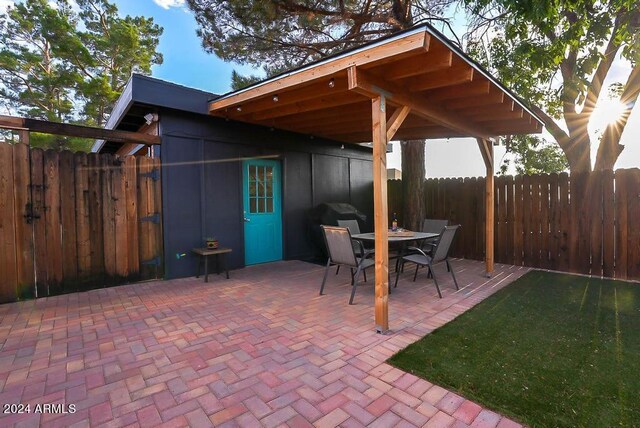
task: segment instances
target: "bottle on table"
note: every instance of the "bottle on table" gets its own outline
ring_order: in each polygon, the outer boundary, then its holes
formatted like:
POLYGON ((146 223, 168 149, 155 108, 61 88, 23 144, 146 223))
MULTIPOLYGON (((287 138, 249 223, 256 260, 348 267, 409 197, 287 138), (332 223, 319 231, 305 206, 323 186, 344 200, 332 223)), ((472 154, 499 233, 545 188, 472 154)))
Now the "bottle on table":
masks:
POLYGON ((391 230, 395 232, 396 231, 398 230, 398 222, 397 217, 395 212, 393 215, 392 225, 391 230))

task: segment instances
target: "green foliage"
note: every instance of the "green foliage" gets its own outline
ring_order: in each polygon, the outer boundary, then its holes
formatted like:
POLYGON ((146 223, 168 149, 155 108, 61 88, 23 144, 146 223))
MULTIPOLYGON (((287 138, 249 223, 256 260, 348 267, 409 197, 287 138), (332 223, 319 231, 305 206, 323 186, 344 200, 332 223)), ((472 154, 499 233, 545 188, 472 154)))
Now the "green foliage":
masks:
MULTIPOLYGON (((540 137, 529 135, 515 136, 507 139, 507 152, 515 155, 513 160, 517 174, 525 174, 527 175, 549 173, 559 173, 567 170, 569 165, 565 155, 557 144, 550 143, 540 137)), ((501 174, 507 174, 511 160, 506 158, 500 167, 501 174)))
POLYGON ((61 121, 70 119, 73 114, 73 106, 74 91, 81 79, 77 72, 70 64, 70 47, 75 39, 72 35, 75 22, 69 6, 65 1, 59 1, 56 8, 51 7, 46 0, 29 0, 9 9, 8 13, 0 16, 0 32, 4 35, 0 39, 0 102, 3 107, 17 107, 20 113, 39 119, 61 121))
POLYGON ((327 0, 314 1, 248 0, 187 0, 188 5, 194 13, 199 26, 198 34, 202 39, 204 48, 225 60, 263 67, 268 75, 292 68, 397 31, 411 27, 416 22, 429 21, 446 25, 445 13, 454 0, 411 0, 400 2, 352 0, 338 2, 327 0))
POLYGON ((262 78, 256 75, 252 75, 244 76, 240 74, 235 70, 233 69, 231 79, 231 87, 233 91, 238 90, 244 88, 260 81, 262 78))
MULTIPOLYGON (((151 18, 126 16, 120 18, 117 8, 107 0, 76 0, 77 12, 67 0, 23 0, 8 9, 7 13, 0 15, 0 30, 4 36, 0 40, 0 108, 29 117, 54 121, 72 122, 96 126, 103 125, 132 72, 150 74, 152 65, 162 63, 162 57, 157 51, 162 28, 155 24, 151 18)), ((49 144, 53 147, 81 147, 82 143, 73 140, 52 137, 40 139, 44 145, 49 144)))
POLYGON ((456 392, 480 404, 532 427, 636 427, 640 418, 640 403, 635 399, 640 393, 640 357, 640 289, 637 284, 545 272, 530 272, 452 321, 396 354, 388 361, 393 365, 456 392))
MULTIPOLYGON (((614 0, 607 2, 592 0, 577 0, 561 2, 548 0, 464 0, 474 18, 469 38, 470 50, 486 64, 495 75, 528 102, 543 108, 541 114, 547 128, 566 153, 572 168, 590 168, 590 143, 587 126, 600 96, 603 82, 611 70, 612 64, 620 58, 627 60, 636 71, 640 65, 640 0, 614 0), (564 126, 559 125, 553 120, 564 121, 564 126)), ((621 96, 627 87, 632 90, 632 78, 621 84, 618 92, 621 96)), ((631 99, 625 100, 632 109, 638 91, 631 99)), ((618 125, 624 128, 626 120, 618 125)))
POLYGON ((151 65, 161 64, 163 59, 161 54, 156 51, 163 30, 151 18, 127 16, 123 18, 119 17, 117 7, 106 0, 77 0, 80 11, 79 15, 86 29, 79 33, 80 40, 89 53, 91 61, 87 62, 85 58, 79 58, 78 64, 85 78, 80 89, 84 102, 82 113, 85 123, 99 126, 105 123, 111 107, 122 91, 132 73, 151 74, 151 65))

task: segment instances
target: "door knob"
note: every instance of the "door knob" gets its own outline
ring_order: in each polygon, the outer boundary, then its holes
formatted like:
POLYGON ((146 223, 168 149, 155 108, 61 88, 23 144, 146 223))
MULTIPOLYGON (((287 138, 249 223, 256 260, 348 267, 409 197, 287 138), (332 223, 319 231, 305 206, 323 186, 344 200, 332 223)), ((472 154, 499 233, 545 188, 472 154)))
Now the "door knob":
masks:
POLYGON ((246 222, 250 222, 252 220, 248 219, 250 218, 244 217, 244 221, 246 222))

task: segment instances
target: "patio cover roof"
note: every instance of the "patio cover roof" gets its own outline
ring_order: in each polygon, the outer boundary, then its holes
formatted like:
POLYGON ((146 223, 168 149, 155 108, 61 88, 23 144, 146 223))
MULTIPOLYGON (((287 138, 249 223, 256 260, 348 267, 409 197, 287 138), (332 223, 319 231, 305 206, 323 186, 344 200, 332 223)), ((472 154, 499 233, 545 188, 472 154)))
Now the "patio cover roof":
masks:
POLYGON ((543 123, 518 98, 431 26, 425 24, 411 29, 273 77, 243 89, 226 94, 209 102, 210 115, 353 143, 372 142, 371 94, 384 94, 387 102, 386 115, 388 122, 397 126, 394 139, 421 139, 449 137, 475 137, 488 139, 500 135, 541 133, 543 123), (395 116, 405 120, 390 121, 395 116))
POLYGON ((432 27, 425 24, 282 74, 212 100, 209 104, 209 113, 214 116, 323 137, 347 143, 373 142, 374 219, 375 223, 375 320, 377 332, 388 331, 388 226, 386 156, 386 146, 391 139, 421 139, 464 136, 476 137, 486 168, 485 214, 486 266, 487 276, 494 270, 494 170, 492 138, 501 135, 541 133, 543 123, 512 93, 432 27))

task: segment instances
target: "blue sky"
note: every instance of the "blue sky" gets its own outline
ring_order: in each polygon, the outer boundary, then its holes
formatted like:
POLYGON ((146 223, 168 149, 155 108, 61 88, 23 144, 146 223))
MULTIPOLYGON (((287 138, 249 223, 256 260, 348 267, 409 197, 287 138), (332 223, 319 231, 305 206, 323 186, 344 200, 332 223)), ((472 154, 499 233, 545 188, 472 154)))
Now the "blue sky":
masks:
POLYGON ((217 93, 224 93, 230 90, 231 71, 234 69, 244 74, 259 74, 260 70, 255 70, 250 67, 226 63, 212 54, 207 54, 203 49, 200 38, 196 34, 197 25, 193 16, 186 8, 181 0, 115 0, 121 14, 150 16, 165 29, 158 49, 164 55, 164 64, 154 67, 152 76, 184 85, 217 93))

